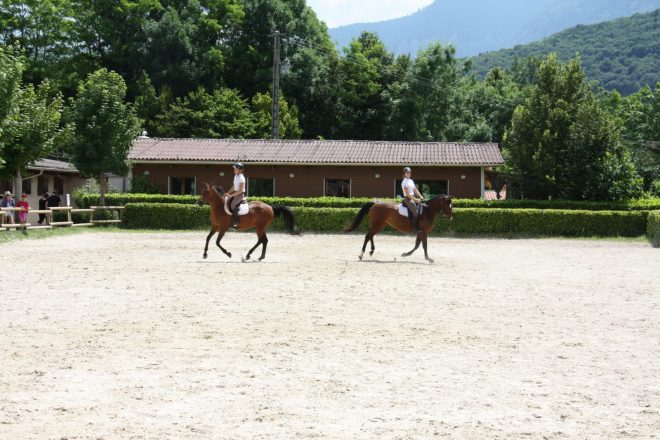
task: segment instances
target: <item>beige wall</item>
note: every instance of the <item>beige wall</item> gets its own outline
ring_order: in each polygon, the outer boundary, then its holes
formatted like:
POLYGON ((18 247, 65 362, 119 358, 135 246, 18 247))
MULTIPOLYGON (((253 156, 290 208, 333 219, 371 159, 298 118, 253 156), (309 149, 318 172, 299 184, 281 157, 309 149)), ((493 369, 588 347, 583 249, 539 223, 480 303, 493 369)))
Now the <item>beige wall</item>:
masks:
MULTIPOLYGON (((351 196, 356 197, 394 197, 395 181, 402 178, 401 166, 386 167, 366 166, 326 166, 252 165, 247 163, 245 172, 246 176, 256 178, 274 178, 276 196, 309 197, 323 196, 325 178, 351 179, 351 196)), ((230 165, 192 164, 134 164, 133 176, 143 175, 148 172, 150 181, 160 186, 162 192, 167 193, 169 176, 184 177, 197 177, 197 191, 199 194, 202 182, 212 182, 227 189, 232 186, 233 172, 230 165), (219 176, 220 171, 225 176, 219 176)), ((415 166, 413 170, 413 180, 447 180, 451 196, 463 198, 480 198, 482 193, 481 167, 423 167, 415 166)))
MULTIPOLYGON (((79 176, 68 174, 60 174, 49 172, 44 172, 41 176, 46 177, 48 184, 48 192, 52 193, 55 188, 55 177, 61 178, 63 182, 63 192, 60 196, 62 200, 61 206, 66 206, 66 194, 70 194, 71 198, 72 199, 74 190, 85 184, 85 179, 79 176)), ((42 194, 39 193, 38 180, 38 176, 34 175, 29 180, 30 190, 30 194, 28 194, 28 199, 31 209, 38 209, 38 201, 41 197, 42 194)), ((31 223, 36 223, 37 219, 37 214, 30 214, 27 221, 31 223)), ((17 194, 17 201, 20 196, 20 194, 17 194)), ((32 171, 30 174, 34 174, 32 171)))

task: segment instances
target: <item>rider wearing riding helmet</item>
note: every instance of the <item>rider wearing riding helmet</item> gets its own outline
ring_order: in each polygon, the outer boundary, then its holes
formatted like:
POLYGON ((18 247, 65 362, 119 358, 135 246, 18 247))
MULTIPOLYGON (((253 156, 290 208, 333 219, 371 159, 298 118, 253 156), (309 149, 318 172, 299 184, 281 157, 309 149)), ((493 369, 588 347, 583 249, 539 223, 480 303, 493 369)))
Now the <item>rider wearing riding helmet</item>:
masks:
POLYGON ((417 204, 421 203, 422 196, 416 187, 414 181, 410 178, 412 171, 410 167, 404 167, 403 172, 403 176, 404 178, 401 185, 402 187, 404 198, 404 203, 413 216, 412 223, 413 230, 417 230, 418 211, 417 204))
POLYGON ((232 212, 232 226, 238 229, 239 223, 238 213, 240 204, 243 201, 246 189, 246 181, 243 174, 244 166, 242 163, 238 162, 233 165, 234 175, 233 186, 230 191, 225 194, 229 197, 234 197, 231 203, 230 208, 232 212))

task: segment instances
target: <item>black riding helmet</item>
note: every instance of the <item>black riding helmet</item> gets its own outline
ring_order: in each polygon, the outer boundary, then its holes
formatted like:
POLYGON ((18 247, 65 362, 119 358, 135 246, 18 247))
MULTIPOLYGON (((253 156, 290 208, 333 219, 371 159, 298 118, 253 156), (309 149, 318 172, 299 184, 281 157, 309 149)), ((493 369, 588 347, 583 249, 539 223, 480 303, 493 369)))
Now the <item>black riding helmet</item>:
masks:
POLYGON ((237 163, 233 164, 233 168, 236 168, 242 170, 244 169, 244 165, 240 162, 235 162, 237 163))
POLYGON ((406 167, 403 168, 403 173, 410 172, 412 171, 411 168, 406 166, 406 167))

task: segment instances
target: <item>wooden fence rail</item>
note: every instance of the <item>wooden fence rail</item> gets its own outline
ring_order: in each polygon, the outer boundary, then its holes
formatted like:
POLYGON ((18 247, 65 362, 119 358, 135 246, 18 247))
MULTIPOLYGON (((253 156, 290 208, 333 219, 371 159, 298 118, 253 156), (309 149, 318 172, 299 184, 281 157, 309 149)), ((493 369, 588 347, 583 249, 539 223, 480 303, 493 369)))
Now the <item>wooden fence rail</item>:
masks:
POLYGON ((44 210, 30 209, 26 212, 29 214, 43 214, 45 217, 45 225, 33 225, 29 223, 4 223, 5 219, 5 212, 11 212, 16 213, 26 211, 22 208, 0 208, 2 222, 0 228, 6 230, 27 228, 28 230, 35 229, 49 229, 60 226, 69 227, 84 227, 103 224, 117 224, 123 222, 124 206, 92 206, 88 208, 76 208, 64 206, 66 207, 52 207, 44 210), (117 218, 105 219, 94 219, 94 214, 102 209, 113 213, 111 217, 114 217, 114 212, 117 212, 117 218), (75 223, 73 220, 72 214, 89 214, 89 222, 75 223), (66 220, 53 221, 54 214, 60 212, 66 213, 66 220))

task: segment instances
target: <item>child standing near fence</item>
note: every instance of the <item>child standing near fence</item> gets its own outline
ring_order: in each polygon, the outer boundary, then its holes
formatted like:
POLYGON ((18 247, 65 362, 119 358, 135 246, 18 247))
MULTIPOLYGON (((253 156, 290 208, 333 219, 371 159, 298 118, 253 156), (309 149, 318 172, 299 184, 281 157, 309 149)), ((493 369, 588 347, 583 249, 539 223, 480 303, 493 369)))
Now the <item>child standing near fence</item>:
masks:
MULTIPOLYGON (((29 203, 27 200, 27 194, 23 193, 20 200, 16 203, 18 208, 23 208, 23 211, 19 211, 18 214, 19 222, 24 225, 26 223, 29 207, 30 209, 29 203)), ((27 228, 25 226, 22 228, 23 234, 27 234, 27 228)))

